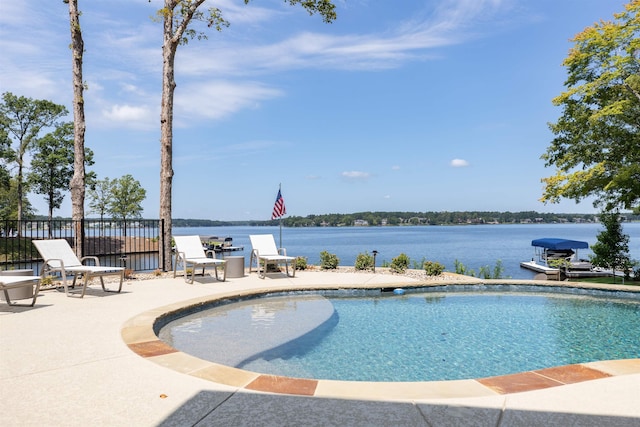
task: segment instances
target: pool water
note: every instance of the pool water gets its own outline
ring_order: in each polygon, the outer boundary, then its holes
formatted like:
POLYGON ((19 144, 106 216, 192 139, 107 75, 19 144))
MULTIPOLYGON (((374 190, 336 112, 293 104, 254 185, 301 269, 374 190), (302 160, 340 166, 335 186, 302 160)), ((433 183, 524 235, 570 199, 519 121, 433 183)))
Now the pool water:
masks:
POLYGON ((533 291, 523 292, 466 291, 462 292, 411 292, 403 295, 383 294, 334 293, 309 297, 309 293, 296 293, 227 304, 175 320, 162 329, 160 337, 179 350, 215 362, 229 364, 251 371, 292 377, 360 381, 426 381, 489 377, 555 366, 601 360, 640 358, 640 296, 612 299, 610 294, 585 292, 572 294, 533 291), (291 330, 306 323, 305 318, 313 324, 302 336, 291 330), (242 353, 241 358, 228 358, 235 351, 242 353), (324 314, 328 305, 332 310, 330 317, 324 314))

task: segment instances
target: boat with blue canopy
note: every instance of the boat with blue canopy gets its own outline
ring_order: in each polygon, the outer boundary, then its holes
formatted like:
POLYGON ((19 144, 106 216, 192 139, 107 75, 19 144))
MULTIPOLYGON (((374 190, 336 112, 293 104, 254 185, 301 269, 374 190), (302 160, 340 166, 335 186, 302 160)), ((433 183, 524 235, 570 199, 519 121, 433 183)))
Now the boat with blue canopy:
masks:
POLYGON ((531 261, 521 262, 519 266, 538 272, 545 273, 548 275, 557 275, 561 272, 558 267, 561 264, 568 277, 579 276, 584 277, 594 275, 600 275, 592 271, 592 265, 590 261, 586 259, 580 259, 578 255, 578 249, 589 249, 589 242, 558 238, 541 238, 532 240, 531 244, 534 248, 534 256, 531 261))

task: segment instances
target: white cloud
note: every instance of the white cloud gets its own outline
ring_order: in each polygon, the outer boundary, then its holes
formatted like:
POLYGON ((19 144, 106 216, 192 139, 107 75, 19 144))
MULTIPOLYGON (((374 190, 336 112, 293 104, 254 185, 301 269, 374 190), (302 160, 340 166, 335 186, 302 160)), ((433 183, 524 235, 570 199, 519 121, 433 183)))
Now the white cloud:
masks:
MULTIPOLYGON (((488 17, 499 15, 506 7, 503 0, 452 0, 430 12, 424 11, 419 17, 400 23, 392 31, 374 30, 368 33, 339 34, 311 32, 307 31, 290 34, 285 39, 261 42, 257 41, 247 42, 246 36, 217 39, 213 55, 211 43, 193 44, 180 52, 181 59, 176 66, 179 75, 201 75, 212 73, 235 76, 284 70, 312 68, 359 70, 386 69, 398 67, 408 61, 426 58, 428 50, 462 43, 470 38, 479 36, 477 29, 473 33, 469 29, 472 25, 488 17)), ((247 15, 249 9, 254 16, 250 20, 254 22, 272 20, 271 14, 280 13, 273 10, 254 10, 255 6, 248 8, 237 8, 226 1, 220 7, 231 21, 247 15), (231 16, 225 7, 232 11, 231 16)))
POLYGON ((453 159, 450 164, 453 167, 465 167, 469 166, 469 162, 463 159, 459 159, 455 158, 457 159, 453 159))
POLYGON ((189 122, 193 118, 222 119, 245 108, 259 108, 260 102, 282 96, 281 91, 260 83, 248 81, 242 82, 220 81, 211 81, 205 82, 199 81, 183 86, 180 91, 176 93, 175 103, 176 109, 176 116, 189 116, 189 122))
POLYGON ((126 105, 119 105, 115 104, 109 109, 102 110, 102 119, 113 124, 113 122, 126 125, 129 127, 138 128, 145 127, 150 124, 156 127, 157 115, 148 108, 139 106, 126 105))
POLYGON ((346 171, 341 173, 342 177, 349 179, 367 179, 371 176, 370 173, 366 172, 358 171, 346 171))

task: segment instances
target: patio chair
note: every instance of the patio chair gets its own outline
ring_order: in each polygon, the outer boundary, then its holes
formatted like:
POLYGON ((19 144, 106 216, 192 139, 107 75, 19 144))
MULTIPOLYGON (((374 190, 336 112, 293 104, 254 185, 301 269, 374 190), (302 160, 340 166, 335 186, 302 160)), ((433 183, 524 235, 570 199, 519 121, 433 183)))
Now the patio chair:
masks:
POLYGON ((280 264, 284 264, 287 276, 291 277, 295 277, 296 262, 295 264, 296 257, 286 256, 286 248, 277 248, 275 242, 273 235, 269 234, 263 235, 249 235, 252 246, 250 258, 249 269, 249 274, 252 270, 253 263, 255 259, 258 275, 264 280, 269 265, 276 265, 278 268, 280 264), (289 276, 289 264, 292 264, 292 274, 289 276), (261 263, 262 265, 262 274, 261 271, 261 263))
POLYGON ((70 287, 74 289, 78 276, 83 276, 83 284, 80 298, 84 298, 89 279, 95 277, 99 277, 103 291, 108 292, 121 292, 124 276, 124 267, 101 266, 96 256, 86 256, 79 260, 66 239, 52 239, 50 240, 35 240, 32 242, 42 257, 44 261, 42 272, 42 276, 58 273, 61 275, 64 290, 67 296, 71 296, 67 282, 67 275, 73 275, 73 281, 70 287), (118 291, 109 290, 105 286, 103 277, 108 275, 120 275, 118 291), (84 265, 85 260, 93 260, 94 265, 84 265))
POLYGON ((4 294, 4 298, 6 303, 11 306, 34 306, 40 289, 40 276, 32 276, 6 275, 2 274, 0 277, 0 290, 2 290, 4 294), (25 288, 26 287, 31 287, 33 292, 33 296, 31 304, 19 304, 14 302, 12 303, 10 299, 9 290, 21 288, 25 288))
POLYGON ((210 259, 206 254, 199 236, 173 236, 175 244, 176 258, 174 264, 174 277, 175 279, 178 264, 182 262, 185 282, 186 282, 193 283, 196 269, 202 266, 202 272, 203 276, 206 267, 214 267, 216 280, 220 280, 218 274, 218 266, 223 266, 223 276, 222 281, 226 281, 226 261, 215 258, 213 251, 206 251, 212 255, 210 259), (191 276, 190 282, 187 279, 187 275, 188 265, 192 265, 191 276))

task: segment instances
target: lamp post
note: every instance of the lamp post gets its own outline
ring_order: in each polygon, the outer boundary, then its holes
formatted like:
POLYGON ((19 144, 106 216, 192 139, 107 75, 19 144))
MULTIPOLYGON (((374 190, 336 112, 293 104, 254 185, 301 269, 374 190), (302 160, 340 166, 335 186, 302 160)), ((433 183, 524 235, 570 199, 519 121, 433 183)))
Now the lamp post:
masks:
POLYGON ((373 267, 373 273, 375 273, 376 261, 376 257, 378 253, 378 251, 377 250, 373 250, 373 258, 374 262, 373 267))

